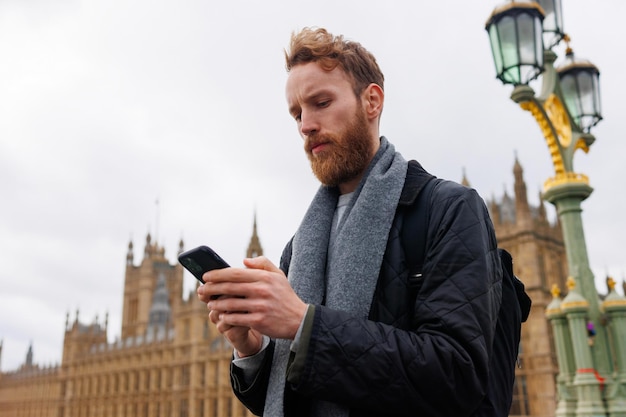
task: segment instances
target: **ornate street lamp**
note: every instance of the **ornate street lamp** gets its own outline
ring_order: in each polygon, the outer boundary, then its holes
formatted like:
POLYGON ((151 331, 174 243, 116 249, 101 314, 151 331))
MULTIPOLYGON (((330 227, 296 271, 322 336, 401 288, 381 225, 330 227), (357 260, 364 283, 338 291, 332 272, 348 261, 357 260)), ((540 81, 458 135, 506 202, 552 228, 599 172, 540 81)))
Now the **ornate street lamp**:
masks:
MULTIPOLYGON (((596 138, 589 132, 602 118, 601 113, 598 69, 588 61, 576 59, 569 46, 569 37, 564 34, 560 0, 539 1, 510 1, 494 9, 486 23, 498 79, 515 87, 510 98, 534 116, 543 134, 554 165, 555 175, 545 182, 542 197, 556 206, 563 234, 571 284, 570 291, 557 312, 549 309, 551 318, 556 317, 569 323, 566 327, 553 325, 556 337, 567 341, 575 348, 558 351, 560 375, 558 379, 559 403, 557 410, 558 417, 589 417, 593 416, 626 417, 626 381, 615 377, 615 363, 626 363, 626 352, 615 348, 615 340, 609 340, 606 315, 602 312, 593 274, 590 268, 582 223, 581 204, 593 191, 587 176, 573 171, 574 153, 580 149, 587 153, 596 138), (558 56, 553 50, 563 39, 568 43, 564 63, 556 70, 554 64, 558 56), (541 75, 541 91, 537 95, 528 83, 541 75), (589 325, 594 329, 594 345, 584 343, 589 325)), ((619 337, 626 337, 622 332, 619 337)))

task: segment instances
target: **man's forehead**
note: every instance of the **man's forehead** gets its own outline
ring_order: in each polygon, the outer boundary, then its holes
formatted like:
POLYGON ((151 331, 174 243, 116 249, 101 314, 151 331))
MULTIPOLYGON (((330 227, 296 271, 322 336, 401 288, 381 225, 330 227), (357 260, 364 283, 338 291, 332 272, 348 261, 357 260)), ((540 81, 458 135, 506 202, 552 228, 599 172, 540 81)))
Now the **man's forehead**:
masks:
POLYGON ((288 97, 292 93, 302 94, 326 88, 330 88, 334 85, 336 86, 347 83, 351 85, 351 80, 343 69, 338 66, 330 70, 325 69, 316 62, 305 63, 293 67, 288 74, 286 85, 286 89, 288 97))

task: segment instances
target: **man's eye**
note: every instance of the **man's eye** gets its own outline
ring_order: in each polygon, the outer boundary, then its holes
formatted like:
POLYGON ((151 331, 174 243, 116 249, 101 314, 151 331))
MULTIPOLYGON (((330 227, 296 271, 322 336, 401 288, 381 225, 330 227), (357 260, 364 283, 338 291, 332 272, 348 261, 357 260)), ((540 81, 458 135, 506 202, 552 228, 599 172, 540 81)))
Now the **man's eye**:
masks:
POLYGON ((330 103, 330 101, 323 101, 318 103, 318 107, 323 108, 328 107, 328 106, 330 103))
POLYGON ((297 114, 293 116, 296 122, 297 120, 297 122, 301 121, 301 113, 297 114))

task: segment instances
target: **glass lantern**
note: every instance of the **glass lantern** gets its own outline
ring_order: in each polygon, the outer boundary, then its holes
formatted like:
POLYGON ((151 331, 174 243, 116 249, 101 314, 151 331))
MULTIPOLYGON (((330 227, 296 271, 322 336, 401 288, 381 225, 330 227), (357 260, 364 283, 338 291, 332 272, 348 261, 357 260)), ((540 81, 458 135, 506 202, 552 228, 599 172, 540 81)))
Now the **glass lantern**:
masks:
POLYGON ((599 71, 597 67, 587 60, 576 59, 572 50, 568 48, 565 61, 557 70, 559 76, 562 94, 569 112, 573 119, 583 132, 588 133, 592 127, 602 120, 599 84, 599 71))
POLYGON ((492 13, 486 24, 486 29, 489 35, 496 71, 496 77, 506 84, 525 85, 537 77, 543 70, 544 49, 543 44, 543 23, 544 16, 543 11, 537 2, 533 1, 524 2, 520 1, 512 1, 496 8, 492 13))

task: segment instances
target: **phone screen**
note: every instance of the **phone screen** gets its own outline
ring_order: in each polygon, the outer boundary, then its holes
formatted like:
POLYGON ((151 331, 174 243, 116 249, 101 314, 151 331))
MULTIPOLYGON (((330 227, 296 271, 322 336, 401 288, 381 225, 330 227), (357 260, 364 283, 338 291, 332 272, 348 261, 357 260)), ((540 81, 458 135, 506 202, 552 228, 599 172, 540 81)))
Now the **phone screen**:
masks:
POLYGON ((180 254, 178 257, 179 262, 197 279, 201 282, 204 283, 202 278, 203 274, 211 270, 229 267, 229 264, 223 260, 220 256, 207 246, 200 246, 180 254))

